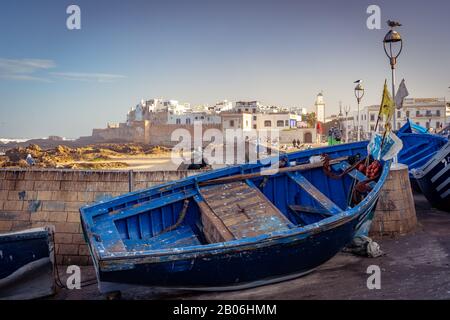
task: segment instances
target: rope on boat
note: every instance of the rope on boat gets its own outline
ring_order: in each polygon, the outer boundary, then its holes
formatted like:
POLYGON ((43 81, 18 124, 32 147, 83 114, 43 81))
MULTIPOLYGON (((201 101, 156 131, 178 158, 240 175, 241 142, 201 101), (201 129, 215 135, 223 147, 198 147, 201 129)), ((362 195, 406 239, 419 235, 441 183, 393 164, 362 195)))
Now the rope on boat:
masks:
POLYGON ((350 172, 355 169, 366 175, 367 179, 353 184, 351 194, 351 199, 356 204, 363 200, 363 194, 370 192, 371 190, 369 183, 377 180, 381 173, 381 166, 380 162, 376 160, 370 163, 370 157, 368 156, 361 160, 357 161, 352 165, 339 174, 334 173, 331 167, 329 155, 325 154, 322 155, 323 161, 323 170, 326 175, 331 178, 336 179, 340 179, 344 176, 350 172))
POLYGON ((159 233, 157 235, 163 234, 164 233, 169 232, 179 227, 184 220, 184 219, 186 215, 190 200, 185 198, 182 210, 175 224, 168 227, 164 229, 159 233))

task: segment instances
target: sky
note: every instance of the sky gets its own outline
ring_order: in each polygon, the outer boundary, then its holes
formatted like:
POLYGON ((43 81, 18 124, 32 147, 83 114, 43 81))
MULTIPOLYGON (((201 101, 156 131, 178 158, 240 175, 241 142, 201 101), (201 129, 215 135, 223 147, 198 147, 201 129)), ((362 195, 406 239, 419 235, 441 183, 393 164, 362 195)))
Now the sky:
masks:
POLYGON ((340 101, 356 110, 356 101, 353 90, 355 80, 363 79, 366 91, 362 105, 379 104, 385 78, 390 82, 390 67, 381 42, 388 29, 386 21, 391 18, 404 24, 399 30, 404 40, 404 50, 399 58, 397 76, 399 82, 404 77, 411 97, 448 97, 450 82, 450 18, 450 2, 446 0, 413 1, 409 0, 370 1, 362 0, 270 1, 236 0, 166 0, 162 1, 136 0, 121 1, 117 0, 2 0, 0 4, 0 138, 32 138, 56 135, 74 138, 91 134, 93 128, 104 128, 108 122, 124 122, 128 110, 142 99, 159 97, 197 104, 212 104, 221 100, 258 100, 265 104, 293 107, 305 107, 312 111, 316 94, 323 91, 327 115, 337 114, 340 101), (73 3, 81 8, 81 30, 68 30, 66 9, 73 3), (381 30, 369 30, 365 24, 369 16, 366 12, 369 5, 378 5, 381 10, 381 30))

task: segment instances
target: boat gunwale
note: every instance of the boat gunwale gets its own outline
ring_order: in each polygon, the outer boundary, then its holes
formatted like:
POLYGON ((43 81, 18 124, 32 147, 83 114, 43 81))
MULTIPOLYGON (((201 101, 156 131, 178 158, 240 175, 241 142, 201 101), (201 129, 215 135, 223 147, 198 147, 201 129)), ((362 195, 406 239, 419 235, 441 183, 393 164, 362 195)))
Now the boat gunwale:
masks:
POLYGON ((178 257, 183 254, 209 254, 214 254, 214 251, 222 250, 218 253, 246 246, 254 247, 259 244, 262 245, 286 238, 305 235, 305 237, 333 229, 351 221, 359 217, 368 210, 372 210, 375 202, 378 198, 382 187, 389 173, 391 161, 386 161, 383 167, 383 170, 379 180, 375 186, 363 200, 356 206, 342 212, 309 225, 293 228, 289 230, 279 231, 254 237, 229 241, 225 242, 176 248, 129 252, 131 251, 125 251, 114 253, 108 251, 99 253, 98 248, 95 244, 92 247, 92 234, 88 228, 89 240, 89 245, 91 252, 94 252, 94 260, 97 265, 100 261, 107 262, 125 260, 131 260, 145 258, 160 258, 166 256, 173 256, 178 257))

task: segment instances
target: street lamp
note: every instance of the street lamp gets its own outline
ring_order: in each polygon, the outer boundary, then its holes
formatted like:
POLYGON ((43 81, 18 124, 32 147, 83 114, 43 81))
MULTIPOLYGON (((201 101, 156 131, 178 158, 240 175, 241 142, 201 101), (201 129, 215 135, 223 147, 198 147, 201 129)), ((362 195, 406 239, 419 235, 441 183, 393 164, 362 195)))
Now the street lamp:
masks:
POLYGON ((357 85, 354 90, 356 99, 357 99, 358 108, 357 111, 357 141, 360 141, 360 103, 364 95, 365 91, 361 80, 356 81, 357 85))
MULTIPOLYGON (((401 53, 403 48, 403 41, 400 34, 393 28, 402 26, 402 24, 394 21, 388 20, 388 26, 391 28, 385 36, 383 42, 385 52, 390 61, 391 68, 392 72, 392 96, 395 102, 395 81, 396 83, 395 74, 395 68, 397 61, 397 59, 401 53)), ((396 116, 394 111, 393 118, 393 130, 396 130, 396 116)))

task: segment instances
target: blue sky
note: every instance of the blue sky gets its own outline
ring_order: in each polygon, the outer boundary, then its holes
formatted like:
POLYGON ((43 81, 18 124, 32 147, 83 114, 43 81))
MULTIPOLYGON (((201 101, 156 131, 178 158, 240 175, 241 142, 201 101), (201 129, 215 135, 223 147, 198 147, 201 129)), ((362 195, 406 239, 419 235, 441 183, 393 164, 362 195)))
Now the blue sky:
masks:
POLYGON ((400 0, 382 1, 349 0, 293 1, 234 1, 209 1, 71 0, 2 0, 0 7, 0 137, 41 137, 52 135, 71 137, 89 135, 93 127, 104 127, 107 122, 124 121, 127 110, 142 98, 165 97, 195 104, 212 103, 219 100, 257 99, 265 103, 291 107, 298 106, 311 108, 316 94, 323 89, 327 105, 327 115, 338 111, 339 101, 356 109, 353 80, 364 79, 366 90, 363 105, 379 103, 384 79, 390 77, 390 70, 381 42, 387 30, 386 19, 399 19, 404 25, 400 30, 406 44, 398 65, 398 79, 405 78, 412 97, 448 96, 450 83, 449 2, 445 0, 417 1, 400 0), (82 30, 71 31, 66 28, 66 9, 72 3, 81 7, 82 30), (382 30, 370 30, 366 28, 367 7, 374 3, 381 7, 382 30))

